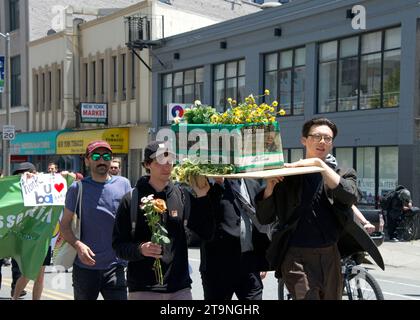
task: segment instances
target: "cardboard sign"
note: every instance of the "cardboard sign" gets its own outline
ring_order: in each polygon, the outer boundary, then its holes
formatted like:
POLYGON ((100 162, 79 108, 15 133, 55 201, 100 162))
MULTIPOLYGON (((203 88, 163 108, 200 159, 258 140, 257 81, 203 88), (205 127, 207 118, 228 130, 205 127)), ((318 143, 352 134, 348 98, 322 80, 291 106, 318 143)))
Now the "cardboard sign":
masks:
POLYGON ((285 168, 257 171, 240 173, 223 175, 205 175, 210 178, 219 178, 219 177, 236 179, 241 178, 254 178, 252 179, 268 178, 280 176, 284 176, 297 175, 313 173, 320 172, 324 171, 324 169, 319 167, 311 166, 306 167, 285 168))
POLYGON ((61 174, 45 174, 41 173, 30 177, 24 174, 22 175, 20 183, 25 207, 27 206, 31 207, 36 206, 64 206, 67 189, 67 182, 61 174))

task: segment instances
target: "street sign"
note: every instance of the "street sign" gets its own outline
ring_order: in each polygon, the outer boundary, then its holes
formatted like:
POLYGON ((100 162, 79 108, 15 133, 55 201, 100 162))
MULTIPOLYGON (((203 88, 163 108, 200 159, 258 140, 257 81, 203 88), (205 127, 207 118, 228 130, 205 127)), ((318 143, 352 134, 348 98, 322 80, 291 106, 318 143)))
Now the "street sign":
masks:
POLYGON ((13 125, 4 125, 3 128, 3 140, 14 140, 16 135, 15 132, 15 126, 13 125))
POLYGON ((4 90, 4 60, 5 62, 4 56, 0 56, 0 92, 1 94, 4 90))

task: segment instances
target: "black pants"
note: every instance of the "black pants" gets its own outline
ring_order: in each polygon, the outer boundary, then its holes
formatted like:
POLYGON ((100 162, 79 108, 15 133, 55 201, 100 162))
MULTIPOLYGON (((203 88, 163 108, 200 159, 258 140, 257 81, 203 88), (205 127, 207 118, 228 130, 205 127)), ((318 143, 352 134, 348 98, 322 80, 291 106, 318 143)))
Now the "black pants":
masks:
POLYGON ((107 270, 94 270, 82 268, 74 264, 72 273, 74 294, 74 300, 96 300, 100 292, 105 300, 127 300, 127 290, 124 267, 120 265, 117 265, 107 270))
POLYGON ((388 234, 390 239, 394 238, 398 238, 397 229, 399 222, 400 224, 401 219, 401 215, 402 213, 398 215, 397 213, 393 212, 388 214, 387 215, 387 226, 388 234))
MULTIPOLYGON (((11 286, 13 290, 15 286, 17 281, 21 275, 21 273, 19 267, 17 263, 13 258, 12 261, 12 282, 11 286)), ((0 287, 1 289, 2 277, 1 268, 3 265, 3 259, 0 259, 0 287)))
POLYGON ((260 272, 255 270, 256 258, 252 253, 246 253, 241 256, 239 267, 233 271, 226 261, 218 261, 219 266, 201 273, 202 282, 205 300, 231 300, 234 294, 237 296, 238 300, 262 300, 263 284, 260 276, 260 272))

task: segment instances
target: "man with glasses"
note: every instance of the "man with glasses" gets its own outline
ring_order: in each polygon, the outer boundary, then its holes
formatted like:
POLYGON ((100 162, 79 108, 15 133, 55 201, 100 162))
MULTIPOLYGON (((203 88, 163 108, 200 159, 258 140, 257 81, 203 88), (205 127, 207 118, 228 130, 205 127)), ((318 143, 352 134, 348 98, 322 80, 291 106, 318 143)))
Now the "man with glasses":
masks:
POLYGON ((120 161, 116 159, 113 159, 111 162, 110 169, 109 173, 114 176, 120 175, 120 161))
POLYGON ((341 255, 361 251, 368 251, 379 265, 384 266, 380 254, 366 232, 354 222, 352 207, 357 201, 360 195, 357 187, 355 170, 351 169, 343 170, 338 167, 330 166, 326 158, 333 148, 332 143, 337 134, 336 124, 325 118, 315 118, 303 124, 301 142, 306 147, 306 158, 285 166, 288 167, 299 167, 316 166, 322 168, 322 172, 295 176, 268 178, 265 190, 257 196, 257 217, 262 224, 269 224, 277 219, 278 223, 272 235, 272 242, 267 251, 267 258, 271 266, 283 279, 293 299, 324 300, 338 300, 342 298, 341 255), (353 241, 343 246, 344 241, 349 239, 353 241))
POLYGON ((105 300, 127 300, 127 292, 124 269, 126 262, 118 258, 112 247, 112 232, 116 213, 122 197, 132 189, 127 178, 119 176, 110 176, 109 169, 112 158, 112 148, 106 141, 93 141, 87 146, 85 156, 85 164, 90 170, 91 176, 82 179, 82 191, 78 199, 78 184, 74 183, 69 187, 66 197, 64 213, 60 225, 62 237, 77 250, 77 256, 73 266, 73 283, 75 300, 96 300, 100 292, 105 300), (74 214, 80 215, 78 201, 81 197, 82 201, 81 238, 77 239, 71 229, 71 224, 74 214))

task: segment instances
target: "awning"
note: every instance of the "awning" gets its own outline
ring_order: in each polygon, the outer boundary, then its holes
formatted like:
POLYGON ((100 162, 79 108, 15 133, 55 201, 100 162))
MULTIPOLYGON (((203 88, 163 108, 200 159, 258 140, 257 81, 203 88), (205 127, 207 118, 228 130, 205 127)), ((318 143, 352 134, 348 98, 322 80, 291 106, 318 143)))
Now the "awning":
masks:
POLYGON ((110 129, 64 132, 58 135, 57 140, 57 154, 69 155, 72 154, 84 154, 87 146, 91 141, 98 140, 106 140, 110 145, 114 154, 123 153, 128 153, 129 149, 129 128, 110 128, 110 129))
POLYGON ((17 133, 15 139, 11 141, 10 148, 10 155, 51 155, 56 154, 56 139, 58 134, 67 131, 65 130, 57 131, 36 132, 24 133, 17 133))

